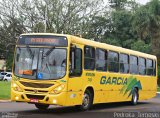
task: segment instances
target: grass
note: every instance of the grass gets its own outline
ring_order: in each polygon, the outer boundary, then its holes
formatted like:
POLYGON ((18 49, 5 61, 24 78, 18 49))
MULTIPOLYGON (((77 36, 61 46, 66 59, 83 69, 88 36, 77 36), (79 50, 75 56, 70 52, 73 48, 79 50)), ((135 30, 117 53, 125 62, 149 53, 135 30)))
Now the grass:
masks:
POLYGON ((10 94, 11 82, 8 82, 0 81, 0 101, 2 98, 2 100, 6 99, 10 99, 10 94))
POLYGON ((160 92, 160 88, 157 88, 157 92, 160 92))

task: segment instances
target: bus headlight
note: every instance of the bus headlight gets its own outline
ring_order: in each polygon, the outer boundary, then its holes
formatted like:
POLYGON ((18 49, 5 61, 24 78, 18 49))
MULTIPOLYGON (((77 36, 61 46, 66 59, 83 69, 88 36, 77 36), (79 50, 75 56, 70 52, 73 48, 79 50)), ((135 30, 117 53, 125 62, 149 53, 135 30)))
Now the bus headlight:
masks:
POLYGON ((17 91, 22 92, 21 88, 15 83, 13 83, 12 86, 15 91, 17 91))
POLYGON ((55 88, 54 89, 51 93, 58 94, 64 89, 65 85, 63 85, 63 84, 55 88))

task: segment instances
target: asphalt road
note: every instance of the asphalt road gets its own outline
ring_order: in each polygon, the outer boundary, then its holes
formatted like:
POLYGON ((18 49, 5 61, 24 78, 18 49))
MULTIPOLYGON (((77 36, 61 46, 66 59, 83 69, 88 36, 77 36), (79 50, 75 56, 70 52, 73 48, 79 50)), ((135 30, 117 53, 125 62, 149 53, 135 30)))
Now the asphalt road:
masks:
POLYGON ((82 112, 83 111, 79 111, 73 107, 66 107, 50 106, 48 110, 44 111, 39 111, 38 108, 37 110, 33 104, 22 103, 8 102, 3 103, 5 102, 0 103, 0 118, 11 118, 9 117, 16 118, 16 117, 23 118, 68 118, 113 118, 138 118, 136 117, 143 118, 160 118, 160 94, 158 94, 157 97, 153 98, 149 100, 141 101, 139 101, 138 105, 134 106, 131 105, 127 103, 112 103, 100 104, 94 105, 92 109, 88 111, 82 112))

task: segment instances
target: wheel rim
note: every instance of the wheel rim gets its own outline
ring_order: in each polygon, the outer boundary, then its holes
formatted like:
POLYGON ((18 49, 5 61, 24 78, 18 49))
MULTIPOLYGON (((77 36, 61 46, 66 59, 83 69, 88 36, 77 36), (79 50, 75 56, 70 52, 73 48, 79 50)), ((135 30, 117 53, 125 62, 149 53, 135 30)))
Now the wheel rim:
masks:
POLYGON ((89 97, 89 95, 85 93, 83 97, 83 103, 82 104, 84 108, 88 108, 90 100, 89 97))

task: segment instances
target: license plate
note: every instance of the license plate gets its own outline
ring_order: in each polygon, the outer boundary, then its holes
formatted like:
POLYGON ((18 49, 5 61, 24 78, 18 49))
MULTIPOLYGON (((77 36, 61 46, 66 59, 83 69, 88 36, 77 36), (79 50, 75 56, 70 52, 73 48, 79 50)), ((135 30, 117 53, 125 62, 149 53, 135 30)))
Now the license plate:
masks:
POLYGON ((31 97, 30 102, 37 103, 38 103, 38 99, 32 99, 31 97))

